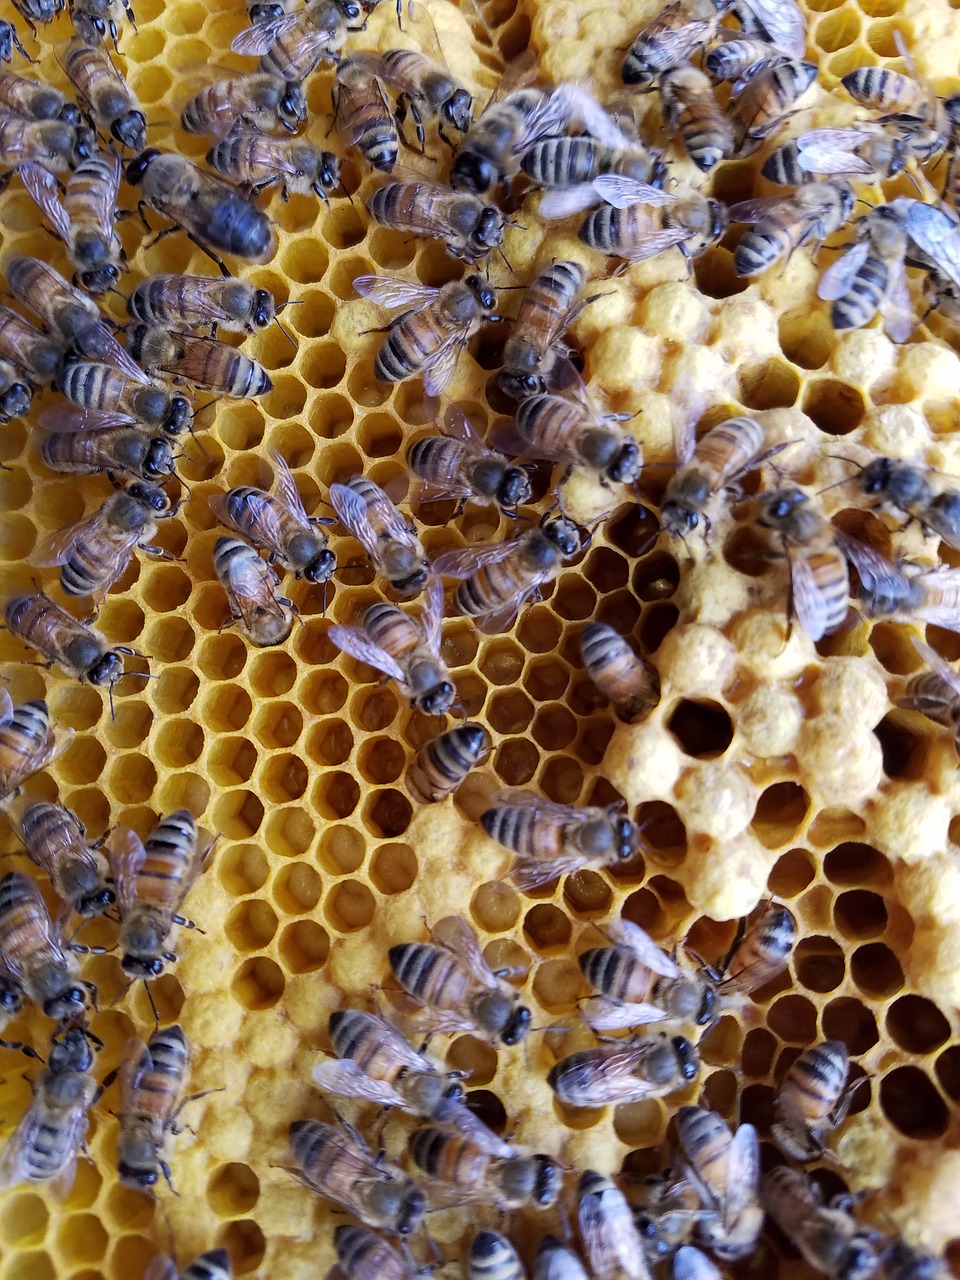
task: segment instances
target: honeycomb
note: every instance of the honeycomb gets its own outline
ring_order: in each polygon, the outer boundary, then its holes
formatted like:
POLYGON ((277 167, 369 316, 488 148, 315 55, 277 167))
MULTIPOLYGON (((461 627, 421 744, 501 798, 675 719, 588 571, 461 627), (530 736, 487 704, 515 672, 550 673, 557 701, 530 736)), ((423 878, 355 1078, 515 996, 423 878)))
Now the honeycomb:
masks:
MULTIPOLYGON (((114 719, 101 692, 21 662, 21 643, 0 635, 0 656, 14 701, 45 696, 56 720, 77 732, 71 747, 27 792, 71 805, 94 836, 123 821, 144 835, 158 815, 185 806, 222 840, 184 908, 204 932, 180 932, 178 964, 152 987, 162 1023, 181 1022, 194 1052, 190 1089, 223 1089, 191 1105, 169 1155, 177 1194, 152 1199, 119 1185, 113 1170, 117 1096, 112 1085, 92 1113, 88 1154, 63 1202, 23 1186, 0 1193, 0 1280, 129 1280, 162 1250, 185 1261, 217 1245, 229 1249, 236 1274, 300 1280, 328 1266, 335 1215, 283 1170, 289 1121, 328 1114, 309 1080, 331 1012, 385 978, 387 946, 423 936, 423 921, 461 912, 477 930, 491 965, 511 965, 538 1026, 577 1027, 498 1052, 466 1035, 444 1047, 489 1122, 573 1166, 640 1176, 656 1168, 669 1114, 661 1102, 566 1113, 545 1084, 555 1058, 581 1045, 579 952, 599 943, 594 925, 621 913, 668 946, 684 936, 708 960, 724 954, 739 916, 772 893, 796 913, 802 934, 788 972, 739 1014, 725 1013, 702 1040, 704 1103, 769 1131, 773 1087, 803 1047, 819 1038, 842 1038, 865 1078, 824 1181, 870 1191, 869 1212, 960 1267, 955 1208, 960 1184, 960 782, 951 735, 890 703, 918 663, 908 626, 859 617, 815 646, 785 625, 786 569, 756 555, 740 512, 710 549, 654 542, 655 516, 625 496, 597 527, 587 553, 502 635, 481 636, 466 618, 447 618, 443 641, 465 715, 490 730, 492 756, 451 800, 415 806, 404 791, 405 767, 437 728, 326 638, 329 621, 353 622, 378 591, 363 565, 338 573, 333 593, 293 583, 302 622, 282 649, 255 650, 229 628, 210 556, 218 533, 205 499, 218 487, 262 483, 272 450, 287 458, 311 513, 332 484, 360 471, 403 492, 405 447, 435 421, 417 381, 386 389, 370 376, 382 314, 353 295, 356 274, 397 271, 436 286, 461 272, 440 247, 369 225, 362 202, 374 184, 347 161, 344 179, 353 199, 271 201, 280 241, 274 261, 241 273, 285 302, 295 347, 274 327, 245 347, 268 368, 275 386, 262 400, 208 407, 180 465, 187 501, 156 533, 171 562, 137 556, 106 599, 97 624, 110 642, 138 646, 156 678, 118 684, 114 719), (611 872, 584 871, 525 895, 501 880, 507 862, 474 821, 493 790, 528 786, 561 803, 623 801, 644 826, 645 856, 611 872), (592 617, 630 636, 660 672, 662 702, 643 724, 621 725, 581 668, 578 635, 592 617)), ((939 316, 899 348, 877 327, 836 336, 815 296, 816 270, 804 252, 750 286, 734 277, 730 236, 686 274, 670 253, 605 282, 574 327, 587 378, 615 411, 635 413, 648 462, 669 462, 679 388, 704 387, 703 425, 742 412, 759 415, 774 440, 795 440, 785 467, 801 483, 819 489, 850 474, 842 456, 860 445, 960 474, 960 362, 939 316)), ((483 0, 482 10, 429 0, 429 13, 452 69, 482 93, 495 85, 502 64, 532 46, 547 78, 570 78, 590 66, 599 95, 616 90, 622 49, 659 2, 483 0)), ((180 109, 209 66, 249 68, 227 50, 245 21, 238 0, 136 0, 137 29, 122 33, 123 66, 152 124, 151 141, 200 158, 208 144, 175 128, 180 109)), ((830 92, 851 67, 893 60, 898 29, 941 93, 959 89, 960 14, 943 0, 818 0, 805 6, 821 75, 803 122, 846 121, 853 109, 830 92)), ((93 510, 109 492, 105 478, 57 478, 40 466, 24 421, 0 432, 0 557, 6 593, 32 587, 27 558, 40 539, 93 510)), ((154 1021, 143 985, 127 989, 116 954, 86 957, 82 972, 100 988, 98 1077, 121 1059, 128 1038, 154 1021)), ((504 244, 518 282, 555 256, 607 271, 568 231, 538 224, 532 199, 504 244)), ((512 523, 485 508, 432 503, 418 508, 427 552, 511 535, 512 523)), ((448 395, 482 428, 503 409, 491 391, 503 336, 490 330, 460 362, 448 395)), ((879 548, 931 562, 931 545, 864 510, 850 485, 822 495, 837 524, 879 548)), ((2 254, 33 253, 67 267, 16 180, 0 199, 2 254)), ((119 224, 134 280, 148 271, 210 271, 207 259, 179 235, 144 249, 135 218, 119 224)), ((381 4, 355 48, 432 43, 425 2, 399 35, 392 6, 381 4)), ((29 1105, 31 1064, 4 1052, 0 1112, 7 1133, 29 1105)), ((722 164, 714 191, 730 202, 767 189, 753 159, 722 164)), ((584 521, 606 513, 609 497, 574 477, 564 505, 584 521)), ((468 1224, 450 1211, 430 1218, 430 1231, 447 1257, 459 1257, 468 1224)), ((331 78, 322 70, 309 79, 312 140, 323 145, 331 78)), ((760 1245, 755 1274, 797 1274, 803 1267, 784 1243, 760 1245)), ((69 31, 64 17, 43 30, 39 72, 60 83, 55 51, 69 31)), ((30 1011, 5 1033, 43 1047, 50 1025, 30 1011)), ((960 657, 960 638, 931 627, 927 636, 948 659, 960 657)), ((655 507, 668 471, 649 468, 643 498, 655 507)), ((83 942, 113 944, 110 924, 85 927, 83 942)), ((0 848, 20 866, 18 843, 4 822, 0 848)), ((357 545, 339 537, 341 563, 359 558, 357 545)))

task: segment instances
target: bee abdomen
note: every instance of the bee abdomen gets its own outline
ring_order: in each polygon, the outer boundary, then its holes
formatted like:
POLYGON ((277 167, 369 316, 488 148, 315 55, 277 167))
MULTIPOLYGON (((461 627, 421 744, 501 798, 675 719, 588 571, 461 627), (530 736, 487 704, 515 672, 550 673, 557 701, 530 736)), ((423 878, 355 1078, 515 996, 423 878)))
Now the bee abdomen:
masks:
POLYGON ((787 247, 782 243, 778 234, 758 226, 746 232, 738 244, 734 253, 734 263, 736 274, 742 278, 760 274, 775 262, 784 252, 787 247))
POLYGON ((596 990, 614 999, 628 1000, 630 992, 630 980, 634 966, 628 963, 623 963, 623 955, 616 947, 592 948, 581 955, 578 961, 583 976, 596 990))
POLYGON ((397 980, 410 992, 421 992, 426 990, 445 960, 438 948, 417 943, 400 944, 390 948, 388 955, 390 966, 397 980))
POLYGON ((834 301, 831 310, 831 321, 835 329, 840 330, 860 327, 871 319, 878 309, 886 291, 889 275, 887 265, 875 257, 868 257, 863 263, 855 278, 851 289, 844 295, 834 301))
POLYGON ((563 137, 548 139, 537 144, 528 150, 521 159, 521 169, 536 182, 545 187, 559 187, 578 184, 590 181, 597 176, 600 147, 596 140, 588 137, 563 137))
POLYGON ((214 204, 205 220, 203 229, 206 237, 213 246, 240 257, 258 258, 266 254, 272 242, 272 234, 270 222, 266 215, 234 192, 225 192, 214 204))
POLYGON ((469 723, 454 728, 440 735, 422 748, 408 770, 407 783, 412 794, 423 803, 429 803, 442 799, 457 788, 490 747, 489 735, 481 725, 469 723))

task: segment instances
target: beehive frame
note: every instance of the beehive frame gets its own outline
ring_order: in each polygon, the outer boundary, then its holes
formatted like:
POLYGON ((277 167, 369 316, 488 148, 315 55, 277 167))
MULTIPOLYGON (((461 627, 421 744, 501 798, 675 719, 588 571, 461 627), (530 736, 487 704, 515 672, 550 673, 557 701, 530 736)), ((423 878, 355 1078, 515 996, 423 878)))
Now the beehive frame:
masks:
MULTIPOLYGON (((108 640, 142 648, 157 679, 121 683, 112 720, 101 692, 24 664, 20 642, 0 634, 0 655, 14 700, 46 695, 54 718, 77 731, 72 747, 28 792, 70 804, 95 836, 121 820, 144 834, 159 813, 186 806, 223 839, 186 906, 205 933, 180 933, 180 963, 153 987, 162 1022, 181 1021, 195 1053, 190 1087, 224 1089, 197 1104, 171 1155, 178 1200, 162 1191, 157 1202, 119 1186, 113 1172, 115 1088, 98 1103, 74 1188, 62 1205, 27 1187, 0 1195, 0 1280, 138 1276, 159 1248, 181 1261, 225 1244, 238 1274, 298 1280, 328 1265, 334 1217, 281 1169, 290 1120, 328 1114, 309 1081, 329 1013, 385 976, 388 944, 422 936, 423 921, 459 911, 477 927, 490 962, 523 965, 522 990, 539 1024, 577 1024, 578 952, 598 942, 592 924, 620 911, 668 946, 689 932, 697 952, 719 958, 739 916, 764 893, 778 894, 800 918, 802 937, 788 975, 744 1020, 725 1015, 703 1040, 703 1098, 722 1113, 768 1125, 773 1084, 804 1045, 826 1035, 844 1038, 867 1077, 839 1143, 841 1158, 915 1242, 960 1255, 952 1209, 960 1182, 960 956, 956 838, 960 786, 951 736, 888 703, 917 664, 908 627, 857 620, 815 648, 796 630, 785 644, 783 566, 746 567, 739 524, 719 537, 712 557, 657 541, 655 519, 627 499, 597 528, 588 553, 502 636, 481 637, 466 619, 448 618, 443 641, 465 712, 491 730, 492 759, 453 801, 417 809, 404 794, 402 772, 435 727, 326 639, 328 620, 352 622, 378 590, 364 568, 341 573, 325 610, 320 588, 292 587, 303 621, 281 649, 257 651, 230 629, 210 558, 217 532, 205 498, 216 487, 262 482, 271 450, 287 458, 311 513, 333 483, 361 470, 382 484, 404 476, 404 448, 433 423, 417 381, 383 389, 370 376, 377 338, 356 332, 384 321, 351 287, 360 272, 402 272, 436 285, 461 272, 440 249, 370 225, 362 203, 373 184, 349 161, 344 175, 354 201, 272 200, 280 247, 273 262, 241 272, 293 306, 284 317, 297 346, 273 328, 246 346, 270 370, 275 389, 260 401, 207 409, 181 464, 188 501, 157 533, 174 563, 135 557, 97 619, 108 640), (617 873, 582 873, 528 896, 499 881, 506 862, 473 822, 486 797, 500 785, 535 787, 560 802, 623 797, 646 826, 649 856, 617 873), (644 725, 621 726, 581 669, 578 632, 594 616, 631 635, 659 669, 664 697, 644 725)), ((692 282, 671 254, 608 281, 575 325, 587 375, 616 411, 638 412, 648 462, 672 458, 671 394, 690 381, 713 389, 706 419, 756 412, 780 438, 796 439, 790 473, 817 489, 847 474, 834 455, 853 443, 960 472, 955 424, 960 365, 939 317, 899 349, 877 327, 836 337, 814 298, 815 268, 804 253, 748 289, 732 275, 730 240, 698 261, 692 282)), ((557 1111, 544 1079, 554 1056, 586 1042, 580 1029, 499 1053, 463 1036, 446 1053, 521 1139, 580 1167, 647 1173, 668 1115, 660 1102, 576 1115, 557 1111)), ((453 70, 485 92, 504 61, 533 46, 547 79, 561 80, 590 65, 600 97, 616 86, 620 53, 656 4, 484 2, 485 38, 472 9, 429 0, 429 11, 453 70)), ((152 125, 150 141, 200 158, 207 144, 174 125, 203 65, 250 66, 226 51, 245 19, 236 0, 137 0, 137 30, 122 34, 123 65, 152 125)), ((823 0, 805 8, 822 66, 814 119, 849 119, 849 105, 827 96, 851 67, 893 59, 898 28, 942 93, 959 88, 960 13, 940 0, 823 0)), ((0 435, 0 554, 7 590, 31 588, 27 556, 41 538, 92 510, 109 492, 105 479, 53 477, 36 459, 28 423, 11 422, 0 435)), ((142 986, 125 992, 116 955, 88 958, 83 974, 99 985, 100 1076, 153 1020, 142 986)), ((551 257, 575 257, 599 277, 607 268, 572 236, 537 224, 533 200, 504 244, 518 281, 551 257)), ((472 506, 450 526, 448 504, 420 507, 427 552, 511 534, 511 523, 472 506)), ((492 333, 462 361, 448 395, 481 427, 495 418, 486 398, 503 335, 492 333)), ((65 258, 39 228, 34 205, 16 180, 0 199, 1 252, 65 258)), ((917 531, 896 536, 844 486, 824 496, 827 512, 881 549, 931 559, 917 531)), ((145 250, 135 218, 120 224, 133 281, 149 271, 213 269, 182 236, 145 250)), ((31 1065, 4 1054, 0 1116, 10 1130, 29 1103, 31 1065)), ((357 48, 432 39, 423 15, 399 38, 392 6, 380 5, 357 48)), ((714 190, 731 202, 753 191, 756 158, 721 165, 714 190)), ((62 84, 53 51, 69 33, 65 17, 41 31, 40 73, 62 84)), ((311 139, 323 145, 330 75, 310 79, 311 139)), ((446 1256, 458 1256, 468 1223, 449 1212, 430 1221, 446 1256)), ((565 501, 582 519, 602 513, 607 497, 574 481, 565 501)), ((6 1032, 42 1045, 50 1027, 30 1012, 6 1032)), ((654 506, 666 473, 650 470, 642 486, 654 506)), ((112 943, 107 924, 86 929, 84 941, 112 943)), ((955 659, 960 641, 937 631, 936 646, 955 659)), ((15 855, 19 845, 3 823, 0 848, 15 855)), ((342 561, 358 556, 355 543, 337 537, 342 561)), ((780 1266, 765 1242, 757 1266, 780 1266)))

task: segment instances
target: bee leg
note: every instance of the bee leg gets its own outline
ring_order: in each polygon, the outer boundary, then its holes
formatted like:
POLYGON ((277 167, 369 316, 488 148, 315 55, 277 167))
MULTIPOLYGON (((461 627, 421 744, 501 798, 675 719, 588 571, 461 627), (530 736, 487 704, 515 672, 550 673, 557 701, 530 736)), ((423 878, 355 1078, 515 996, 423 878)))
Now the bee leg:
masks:
POLYGON ((172 1183, 170 1169, 168 1163, 161 1159, 158 1163, 165 1180, 171 1193, 179 1199, 180 1193, 176 1191, 172 1183))
POLYGON ((212 251, 200 238, 195 236, 190 232, 186 232, 188 238, 200 248, 211 260, 215 262, 224 278, 232 278, 232 274, 219 256, 212 251))
POLYGON ((210 1094, 225 1091, 225 1087, 216 1087, 196 1092, 187 1096, 181 1100, 171 1115, 167 1125, 169 1132, 175 1136, 185 1129, 194 1132, 189 1126, 178 1125, 177 1120, 184 1107, 191 1102, 196 1101, 210 1094))
POLYGON ((0 1040, 0 1048, 3 1048, 21 1052, 26 1056, 42 1062, 44 1061, 36 1051, 30 1046, 22 1042, 14 1041, 0 1040))

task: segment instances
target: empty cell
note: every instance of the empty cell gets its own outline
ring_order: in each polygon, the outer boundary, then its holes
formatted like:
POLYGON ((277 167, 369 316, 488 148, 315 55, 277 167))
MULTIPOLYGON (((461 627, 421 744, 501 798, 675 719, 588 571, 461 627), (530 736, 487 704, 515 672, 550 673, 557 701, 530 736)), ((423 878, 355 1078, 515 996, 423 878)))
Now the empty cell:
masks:
POLYGON ((862 422, 865 412, 863 396, 854 386, 832 379, 822 378, 808 383, 802 404, 803 412, 827 435, 844 436, 856 429, 862 422))
POLYGON ((950 1038, 950 1024, 944 1015, 931 1000, 915 995, 903 995, 891 1005, 886 1014, 886 1030, 894 1041, 909 1053, 922 1054, 934 1052, 950 1038))
MULTIPOLYGON (((117 707, 114 720, 107 719, 104 726, 104 734, 114 747, 120 749, 130 749, 140 745, 147 736, 153 721, 153 712, 147 704, 142 702, 126 701, 117 707)), ((97 693, 98 713, 102 708, 102 699, 97 693)), ((51 704, 54 714, 59 715, 59 711, 51 704)))
POLYGON ((550 759, 542 771, 539 781, 539 788, 548 799, 558 804, 576 804, 580 798, 584 780, 582 769, 578 761, 567 756, 559 756, 550 759))
POLYGON ((19 561, 25 560, 32 550, 37 538, 36 530, 33 521, 24 516, 6 514, 0 520, 0 556, 10 564, 15 564, 19 561))
POLYGON ((156 664, 175 663, 184 661, 192 651, 195 638, 193 628, 185 618, 168 616, 157 620, 146 629, 142 642, 143 650, 156 664))
POLYGON ((806 1045, 813 1043, 817 1036, 817 1010, 815 1005, 804 996, 792 994, 782 996, 770 1006, 767 1016, 767 1022, 771 1031, 787 1043, 806 1045))
POLYGON ((313 820, 309 812, 301 805, 293 805, 282 808, 272 808, 267 818, 264 830, 264 841, 272 852, 284 857, 299 857, 307 851, 313 842, 315 831, 313 820))
POLYGON ((56 1270, 49 1254, 41 1250, 29 1250, 17 1255, 14 1268, 6 1272, 4 1280, 55 1280, 56 1270))
POLYGON ((359 785, 351 775, 342 771, 327 771, 320 777, 314 789, 313 798, 314 805, 320 815, 328 819, 345 818, 354 811, 359 800, 360 792, 359 785))
POLYGON ((746 1032, 743 1043, 740 1065, 744 1075, 756 1078, 766 1078, 770 1073, 777 1047, 777 1040, 765 1027, 755 1027, 746 1032))
POLYGON ((239 951, 252 951, 264 949, 270 942, 276 932, 278 924, 277 916, 267 902, 260 900, 251 900, 238 905, 227 919, 225 931, 228 938, 239 951))
POLYGON ((810 991, 827 992, 836 989, 843 980, 845 968, 844 954, 839 944, 831 938, 812 934, 799 940, 793 953, 793 966, 798 982, 810 991))
POLYGON ((761 365, 741 370, 739 377, 741 403, 748 409, 763 410, 792 406, 796 401, 800 388, 800 379, 793 367, 781 359, 773 359, 761 365))
POLYGON ((681 699, 667 719, 667 726, 685 754, 695 758, 714 759, 722 755, 729 746, 733 736, 733 726, 729 715, 724 707, 715 701, 703 699, 681 699))
POLYGON ((307 766, 298 755, 284 753, 267 758, 259 772, 260 791, 266 800, 274 804, 285 804, 299 799, 307 789, 309 778, 307 766))
POLYGON ((317 923, 310 920, 302 920, 289 925, 281 934, 278 946, 280 957, 288 971, 295 974, 313 973, 323 967, 329 952, 329 934, 317 923))
POLYGON ((556 958, 546 960, 538 966, 533 983, 533 993, 541 1007, 548 1012, 567 1011, 574 1007, 582 989, 582 979, 578 965, 572 960, 556 958))
POLYGON ((809 808, 809 799, 804 789, 797 783, 790 781, 782 781, 767 788, 758 799, 751 825, 754 833, 764 846, 771 849, 781 847, 794 838, 802 827, 809 808))
POLYGON ((590 584, 578 576, 571 574, 560 579, 552 601, 553 609, 561 618, 581 620, 591 617, 596 607, 596 593, 590 584))
POLYGON ((184 769, 162 776, 153 796, 153 802, 159 811, 171 812, 183 807, 199 814, 205 811, 210 799, 211 789, 208 781, 196 773, 184 769))
MULTIPOLYGON (((447 1066, 452 1070, 459 1071, 473 1083, 480 1085, 488 1084, 495 1076, 497 1071, 497 1055, 493 1046, 471 1035, 460 1035, 451 1045, 446 1057, 447 1066)), ((471 1089, 467 1096, 469 1108, 473 1114, 479 1116, 487 1126, 502 1134, 504 1117, 498 1127, 494 1129, 494 1124, 501 1116, 503 1108, 498 1098, 482 1089, 471 1089)))
POLYGON ((523 681, 525 689, 537 702, 553 701, 562 697, 570 678, 570 674, 566 666, 555 660, 543 660, 533 664, 526 672, 523 681))
POLYGON ((353 749, 354 741, 352 732, 345 721, 338 718, 324 721, 312 728, 308 733, 306 741, 306 754, 310 759, 326 765, 336 765, 344 763, 349 757, 353 749))
POLYGON ((297 416, 303 411, 307 397, 307 392, 300 378, 294 374, 275 376, 273 389, 262 398, 262 404, 272 418, 279 420, 297 416))
POLYGON ((888 860, 881 852, 871 846, 857 842, 844 842, 828 852, 823 861, 824 873, 831 882, 840 886, 869 886, 876 888, 889 886, 893 879, 892 869, 888 860))
POLYGON ((802 849, 792 849, 783 854, 777 861, 768 878, 768 887, 773 894, 780 898, 789 898, 794 897, 808 887, 814 878, 816 870, 807 851, 802 849))
MULTIPOLYGON (((102 689, 81 685, 75 681, 53 684, 46 697, 51 716, 68 724, 77 732, 94 728, 102 719, 108 734, 117 722, 110 716, 109 708, 104 706, 104 694, 102 689)), ((128 697, 125 701, 114 697, 114 713, 128 707, 153 718, 144 703, 128 697)))
POLYGON ((358 442, 365 455, 369 458, 392 457, 400 453, 403 441, 403 432, 401 426, 392 416, 384 414, 367 414, 363 419, 358 431, 358 442))
POLYGON ((259 798, 251 792, 243 789, 237 789, 224 794, 217 799, 214 809, 213 827, 220 832, 228 839, 247 839, 258 831, 263 820, 264 808, 259 798))
POLYGON ((843 1040, 852 1056, 858 1056, 865 1053, 877 1043, 879 1036, 876 1019, 872 1011, 857 998, 841 997, 828 1002, 821 1012, 821 1026, 823 1038, 843 1040))
POLYGON ((202 672, 208 679, 222 681, 233 681, 240 673, 245 665, 248 651, 245 643, 238 635, 227 633, 220 635, 207 637, 201 644, 199 653, 198 664, 202 672))
POLYGON ((408 234, 376 226, 370 233, 368 247, 371 256, 382 271, 387 272, 399 271, 408 266, 413 260, 417 246, 417 240, 408 234))
POLYGON ((279 257, 279 264, 285 277, 298 283, 313 284, 320 280, 327 268, 328 256, 322 243, 316 237, 290 238, 283 248, 279 257))
POLYGON ((937 1078, 943 1090, 953 1102, 960 1103, 960 1046, 954 1045, 947 1049, 937 1058, 935 1067, 937 1078))
POLYGON ((228 447, 239 452, 256 448, 263 440, 265 425, 263 413, 258 405, 248 401, 230 403, 225 412, 220 414, 218 420, 218 429, 223 443, 228 447))
POLYGON ((373 857, 371 865, 371 879, 378 890, 387 895, 391 895, 404 892, 411 888, 417 878, 419 867, 415 852, 410 846, 400 843, 389 843, 378 848, 373 857))
POLYGON ((377 792, 364 808, 364 823, 375 836, 391 838, 402 835, 409 825, 412 814, 412 807, 408 798, 402 792, 392 789, 384 789, 377 792))
POLYGON ((534 718, 532 732, 534 739, 546 750, 561 750, 569 746, 576 736, 577 724, 576 719, 565 706, 559 703, 554 703, 538 710, 534 718))
POLYGON ((245 1008, 251 1011, 258 1011, 273 1007, 279 1000, 283 993, 285 982, 282 971, 275 961, 265 956, 257 956, 244 961, 236 971, 231 984, 231 991, 235 999, 245 1008))
POLYGON ((609 886, 600 874, 591 870, 582 870, 567 876, 564 882, 564 899, 571 909, 580 916, 600 917, 609 913, 612 894, 609 886))
POLYGON ((599 765, 602 761, 608 744, 613 734, 614 728, 614 721, 604 718, 582 726, 574 749, 579 759, 589 765, 599 765))
POLYGON ((367 886, 357 880, 346 880, 335 886, 329 894, 325 903, 327 916, 332 926, 342 932, 350 932, 367 927, 373 918, 376 902, 375 898, 367 886))
POLYGON ((346 701, 349 690, 347 683, 343 676, 337 672, 323 671, 315 671, 310 673, 302 680, 298 689, 298 699, 303 709, 314 714, 324 715, 339 711, 346 701))
POLYGON ((168 613, 179 609, 190 596, 191 588, 190 579, 182 569, 176 566, 164 565, 155 565, 145 573, 142 594, 145 603, 152 609, 160 613, 168 613))
POLYGON ((494 694, 491 699, 488 715, 491 728, 501 734, 518 734, 526 730, 533 716, 533 704, 526 694, 514 688, 494 694))
POLYGON ((561 622, 545 607, 533 606, 525 611, 518 623, 516 631, 517 639, 526 653, 551 653, 557 648, 561 633, 561 622))
POLYGON ((568 946, 571 934, 571 925, 564 913, 551 904, 542 903, 533 908, 525 915, 523 927, 525 933, 538 952, 548 952, 554 948, 568 946))
POLYGON ((275 703, 257 711, 252 728, 254 735, 262 745, 270 749, 291 747, 299 738, 303 728, 303 717, 299 709, 292 703, 275 703))
POLYGON ((219 737, 212 743, 208 756, 208 767, 213 781, 222 786, 234 786, 249 781, 257 764, 258 754, 256 747, 247 737, 219 737))
POLYGON ((402 773, 406 759, 402 745, 397 741, 386 738, 380 738, 367 742, 362 745, 358 754, 358 767, 362 776, 366 781, 377 784, 393 783, 402 773))
POLYGON ((391 397, 392 387, 387 384, 381 384, 373 379, 369 365, 361 365, 350 374, 347 381, 347 389, 351 399, 355 404, 363 408, 376 408, 381 406, 391 397))
POLYGON ((162 766, 170 768, 182 768, 195 762, 202 752, 204 743, 204 731, 202 727, 191 720, 181 718, 163 721, 153 742, 158 761, 162 766))
MULTIPOLYGON (((248 692, 235 684, 208 691, 203 700, 201 714, 204 724, 212 731, 218 733, 229 733, 242 729, 249 719, 252 709, 252 704, 248 692)), ((172 706, 167 710, 175 710, 172 706)))
POLYGON ((295 914, 311 911, 318 905, 322 889, 322 881, 317 872, 310 866, 301 861, 281 869, 272 886, 273 898, 279 908, 288 913, 295 914))
POLYGON ((881 943, 871 943, 860 947, 853 953, 850 963, 851 976, 859 989, 867 996, 877 1000, 887 998, 902 988, 904 981, 903 970, 897 957, 888 947, 881 943))
POLYGON ((57 1232, 56 1241, 57 1248, 73 1263, 84 1263, 95 1262, 103 1258, 106 1252, 108 1241, 108 1235, 99 1217, 91 1214, 72 1214, 64 1219, 57 1232))
POLYGON ((110 823, 110 803, 102 788, 97 786, 86 789, 72 792, 69 797, 69 804, 85 827, 88 833, 102 833, 110 823))
POLYGON ((645 612, 641 625, 640 638, 643 651, 647 654, 655 653, 665 636, 675 626, 679 616, 679 611, 675 605, 667 603, 652 606, 645 612))
POLYGON ((331 388, 339 384, 343 378, 346 367, 346 357, 339 345, 333 342, 312 343, 300 361, 299 372, 309 385, 319 389, 331 388))
POLYGON ((512 928, 519 917, 520 901, 515 891, 507 884, 501 881, 492 881, 481 885, 475 892, 471 905, 471 912, 478 925, 487 932, 504 932, 512 928))
POLYGON ((0 1235, 7 1246, 23 1249, 32 1247, 41 1243, 46 1232, 49 1219, 49 1211, 43 1200, 37 1195, 26 1193, 13 1196, 0 1212, 0 1235))
POLYGON ((881 935, 886 930, 888 916, 885 900, 880 895, 869 890, 850 890, 839 895, 834 902, 834 918, 837 929, 846 938, 858 941, 881 935))
POLYGON ((307 338, 315 338, 325 335, 330 329, 336 310, 336 306, 332 298, 322 290, 313 289, 305 292, 297 299, 298 305, 290 314, 293 318, 290 324, 295 332, 307 338))
POLYGON ((861 29, 861 18, 856 8, 852 5, 845 5, 838 10, 827 15, 817 23, 814 33, 814 37, 817 47, 824 53, 832 53, 857 43, 861 29))
POLYGON ((713 246, 700 256, 694 262, 694 278, 699 289, 706 296, 719 299, 731 297, 742 292, 748 287, 749 281, 736 273, 733 254, 730 250, 720 246, 713 246))
MULTIPOLYGON (((113 762, 110 769, 108 783, 114 803, 125 805, 144 803, 150 799, 157 781, 157 774, 153 762, 141 754, 129 753, 113 762)), ((78 782, 91 782, 103 776, 105 756, 92 748, 86 756, 88 767, 83 778, 70 778, 65 766, 66 757, 60 762, 60 769, 68 780, 78 782)))
POLYGON ((218 852, 215 865, 218 879, 225 889, 233 896, 240 896, 257 892, 265 884, 268 874, 268 863, 261 849, 254 845, 237 844, 228 847, 218 852))
POLYGON ((251 1211, 257 1204, 260 1194, 260 1180, 250 1167, 241 1163, 229 1163, 218 1167, 210 1176, 207 1183, 206 1200, 219 1218, 234 1218, 251 1211))
POLYGON ((780 345, 784 355, 796 365, 804 369, 820 369, 827 361, 836 343, 836 336, 827 314, 813 311, 808 307, 787 312, 779 318, 779 333, 780 345))
POLYGON ((290 691, 296 679, 297 667, 293 659, 287 654, 281 651, 274 651, 256 655, 251 665, 250 681, 254 692, 264 697, 277 697, 290 691))
POLYGON ((930 1140, 940 1137, 947 1129, 949 1117, 947 1106, 928 1075, 916 1066, 908 1065, 894 1069, 881 1079, 879 1089, 880 1104, 887 1119, 905 1136, 918 1140, 930 1140))

